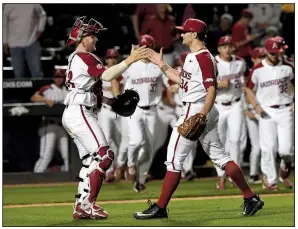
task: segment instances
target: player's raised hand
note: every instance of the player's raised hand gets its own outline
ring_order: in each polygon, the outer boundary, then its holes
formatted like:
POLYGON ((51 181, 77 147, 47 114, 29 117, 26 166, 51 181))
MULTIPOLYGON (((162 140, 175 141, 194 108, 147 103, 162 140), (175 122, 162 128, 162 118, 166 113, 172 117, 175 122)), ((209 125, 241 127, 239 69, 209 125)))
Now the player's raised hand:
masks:
POLYGON ((132 47, 130 55, 128 58, 129 59, 133 62, 135 62, 141 59, 144 59, 148 58, 149 54, 149 50, 151 49, 147 48, 145 47, 147 46, 142 46, 136 49, 135 48, 133 44, 132 47))
POLYGON ((166 64, 163 59, 163 48, 161 48, 159 53, 158 53, 151 49, 149 51, 149 58, 151 62, 160 67, 166 64))

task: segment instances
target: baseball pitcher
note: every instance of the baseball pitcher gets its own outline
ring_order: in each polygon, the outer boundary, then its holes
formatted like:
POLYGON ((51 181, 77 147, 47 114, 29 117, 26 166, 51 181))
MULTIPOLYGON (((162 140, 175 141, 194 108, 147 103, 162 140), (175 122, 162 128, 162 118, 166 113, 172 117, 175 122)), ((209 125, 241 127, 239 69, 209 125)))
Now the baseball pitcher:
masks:
POLYGON ((179 94, 183 103, 183 114, 178 120, 172 133, 168 147, 167 160, 165 163, 167 169, 159 199, 156 203, 150 204, 149 208, 144 211, 135 213, 134 218, 143 220, 168 217, 167 210, 167 206, 174 192, 179 184, 183 163, 191 148, 195 145, 197 140, 200 141, 206 153, 208 153, 212 161, 218 166, 225 170, 242 192, 244 200, 244 204, 243 215, 253 215, 263 207, 264 203, 251 189, 246 182, 241 169, 231 158, 229 154, 225 152, 223 147, 220 141, 217 129, 218 117, 218 112, 214 105, 216 94, 216 78, 217 70, 215 60, 204 44, 207 30, 207 26, 203 21, 196 19, 187 19, 183 26, 175 27, 182 31, 183 44, 187 45, 191 51, 187 56, 181 73, 166 64, 162 57, 162 47, 159 54, 150 49, 150 54, 149 59, 161 69, 169 79, 180 85, 179 94))

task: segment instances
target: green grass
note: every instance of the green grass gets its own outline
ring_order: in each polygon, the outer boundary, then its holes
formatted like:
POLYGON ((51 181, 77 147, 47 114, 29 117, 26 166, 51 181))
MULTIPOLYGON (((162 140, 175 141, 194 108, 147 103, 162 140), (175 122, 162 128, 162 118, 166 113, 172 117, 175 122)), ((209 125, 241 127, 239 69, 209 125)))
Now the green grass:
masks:
MULTIPOLYGON (((3 204, 28 204, 33 203, 74 202, 74 195, 77 194, 77 185, 67 185, 63 186, 39 187, 3 187, 3 204)), ((137 195, 132 189, 132 184, 122 182, 110 184, 104 184, 99 195, 98 201, 107 200, 123 200, 146 199, 152 195, 152 198, 158 198, 162 185, 162 181, 153 181, 146 184, 147 191, 137 195)), ((240 194, 240 191, 236 188, 232 188, 231 184, 227 182, 228 189, 223 191, 216 190, 215 185, 215 179, 213 180, 200 180, 192 182, 181 181, 179 186, 174 195, 174 197, 192 197, 203 196, 226 195, 240 194)), ((252 185, 254 191, 260 194, 267 193, 271 193, 263 190, 260 185, 252 185)), ((293 190, 284 189, 281 184, 279 193, 293 192, 293 190)))
POLYGON ((71 219, 72 209, 70 206, 56 207, 15 208, 3 209, 3 226, 294 226, 294 195, 276 197, 270 196, 264 196, 265 207, 253 217, 245 217, 241 216, 241 210, 240 206, 242 202, 241 198, 231 199, 198 200, 194 201, 186 200, 172 201, 169 206, 170 210, 169 215, 169 219, 142 221, 135 220, 132 216, 135 211, 143 210, 147 207, 146 203, 142 204, 101 204, 109 213, 109 218, 106 220, 85 220, 75 221, 71 219))

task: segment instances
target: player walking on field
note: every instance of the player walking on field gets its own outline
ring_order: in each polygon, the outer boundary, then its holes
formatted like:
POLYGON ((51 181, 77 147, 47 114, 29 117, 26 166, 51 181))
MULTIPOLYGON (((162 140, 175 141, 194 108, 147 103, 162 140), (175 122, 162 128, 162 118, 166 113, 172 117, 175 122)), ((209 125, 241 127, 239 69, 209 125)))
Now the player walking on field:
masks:
POLYGON ((97 121, 96 113, 101 106, 102 101, 111 105, 115 100, 103 97, 102 92, 102 80, 106 81, 110 81, 123 73, 132 63, 148 56, 148 50, 144 46, 135 50, 133 47, 129 57, 120 63, 107 69, 103 65, 97 56, 91 53, 96 50, 96 43, 97 41, 96 34, 106 30, 101 24, 92 18, 87 22, 85 17, 79 17, 76 21, 70 33, 67 45, 76 44, 76 50, 69 56, 68 63, 66 83, 69 91, 64 101, 66 107, 62 119, 63 125, 76 144, 83 165, 79 175, 80 181, 73 214, 73 219, 104 219, 108 217, 108 213, 95 203, 98 195, 101 188, 105 173, 111 165, 114 159, 114 153, 109 147, 103 132, 97 121))
POLYGON ((263 185, 263 189, 274 190, 278 189, 277 182, 277 175, 275 159, 277 151, 281 158, 279 176, 279 180, 283 183, 286 188, 292 188, 292 184, 289 179, 293 154, 292 148, 294 141, 293 131, 294 125, 294 105, 292 101, 291 89, 294 76, 293 68, 287 63, 280 59, 280 54, 283 50, 282 44, 275 38, 270 38, 265 41, 266 57, 262 62, 253 68, 250 74, 250 79, 247 92, 249 101, 253 106, 256 112, 261 115, 259 122, 259 131, 261 154, 261 168, 265 177, 263 185), (256 98, 251 90, 256 90, 256 98))
MULTIPOLYGON (((197 140, 189 140, 180 134, 178 131, 182 132, 178 126, 183 125, 186 120, 190 120, 194 117, 199 117, 198 122, 204 124, 205 116, 208 121, 205 130, 198 139, 201 143, 205 151, 216 165, 225 170, 228 175, 239 188, 243 194, 244 202, 243 215, 253 215, 264 206, 264 202, 251 189, 246 182, 241 169, 230 157, 225 151, 219 139, 217 128, 218 118, 218 112, 214 105, 216 94, 216 76, 217 72, 216 65, 214 58, 206 48, 204 42, 206 35, 207 26, 204 22, 197 19, 187 19, 182 27, 176 27, 182 31, 183 44, 187 45, 190 49, 191 53, 187 55, 182 71, 180 72, 168 66, 162 59, 162 48, 159 54, 152 50, 149 57, 152 62, 159 66, 168 78, 180 85, 179 94, 184 105, 183 114, 178 120, 172 133, 168 147, 166 166, 167 170, 158 202, 150 205, 148 209, 142 212, 136 212, 133 216, 137 219, 143 219, 166 218, 168 217, 166 208, 171 198, 179 183, 184 160, 197 140)), ((190 128, 190 132, 194 131, 190 128)))
MULTIPOLYGON (((236 56, 232 55, 233 48, 232 37, 228 36, 224 36, 219 39, 218 46, 219 55, 215 56, 215 59, 217 63, 218 74, 217 79, 217 85, 218 89, 215 101, 215 105, 219 113, 218 128, 219 136, 227 154, 230 154, 231 158, 240 166, 241 160, 240 139, 242 127, 244 121, 243 106, 241 99, 242 93, 242 88, 245 82, 244 76, 247 68, 244 60, 236 56)), ((216 187, 221 190, 225 188, 226 175, 224 170, 216 166, 218 177, 216 187)))
MULTIPOLYGON (((161 101, 162 95, 163 84, 168 86, 167 79, 159 68, 148 59, 143 59, 131 65, 122 75, 127 83, 132 88, 139 92, 140 100, 135 112, 131 117, 127 118, 129 128, 128 133, 129 141, 127 157, 128 155, 127 168, 128 166, 127 179, 130 181, 135 182, 134 186, 134 190, 138 192, 145 190, 145 185, 146 175, 150 168, 154 155, 155 150, 154 146, 156 141, 155 137, 157 113, 157 104, 161 101)), ((155 41, 153 37, 149 35, 142 35, 139 40, 139 45, 146 45, 147 47, 154 48, 155 41)))
MULTIPOLYGON (((252 105, 248 103, 248 105, 246 100, 245 102, 244 107, 244 113, 246 117, 246 122, 249 136, 251 144, 250 161, 250 178, 249 182, 255 184, 263 183, 262 182, 259 177, 259 172, 261 155, 260 146, 259 129, 258 122, 259 124, 260 115, 255 112, 252 105)), ((253 49, 251 59, 252 57, 253 67, 259 65, 264 58, 266 54, 266 52, 264 48, 260 47, 253 49)))

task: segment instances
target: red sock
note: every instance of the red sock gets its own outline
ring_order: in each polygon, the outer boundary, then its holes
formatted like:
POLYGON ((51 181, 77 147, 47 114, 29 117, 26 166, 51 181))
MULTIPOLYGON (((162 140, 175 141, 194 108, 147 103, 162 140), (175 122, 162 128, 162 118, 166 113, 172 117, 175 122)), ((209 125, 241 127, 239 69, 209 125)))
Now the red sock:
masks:
POLYGON ((165 176, 161 192, 160 197, 157 203, 159 207, 164 208, 166 208, 174 192, 178 186, 180 181, 181 173, 182 172, 177 172, 167 171, 166 176, 165 176))
POLYGON ((247 183, 244 177, 243 173, 241 169, 234 161, 231 161, 227 163, 225 167, 225 170, 227 174, 234 182, 239 188, 241 191, 244 198, 249 198, 255 195, 255 194, 251 189, 247 183))

